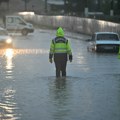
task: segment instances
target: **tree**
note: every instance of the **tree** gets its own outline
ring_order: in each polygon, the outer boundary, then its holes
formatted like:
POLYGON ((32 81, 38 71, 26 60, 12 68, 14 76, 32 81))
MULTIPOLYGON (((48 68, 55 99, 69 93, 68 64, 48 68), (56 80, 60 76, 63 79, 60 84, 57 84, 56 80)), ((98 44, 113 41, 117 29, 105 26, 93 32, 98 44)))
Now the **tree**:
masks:
POLYGON ((7 7, 9 10, 9 0, 0 0, 0 5, 2 2, 6 2, 7 3, 7 7))
POLYGON ((8 3, 10 1, 8 0, 0 0, 0 3, 4 2, 8 3))
POLYGON ((84 12, 85 2, 85 0, 64 0, 66 12, 69 13, 73 14, 74 13, 78 15, 84 12))
POLYGON ((47 5, 48 0, 45 0, 45 12, 47 13, 48 10, 47 5))
POLYGON ((117 0, 118 3, 117 6, 118 13, 116 14, 120 15, 120 0, 117 0))
POLYGON ((27 3, 31 0, 23 0, 25 4, 25 11, 27 11, 27 3))
POLYGON ((116 0, 115 4, 115 8, 113 9, 115 9, 115 13, 116 15, 120 15, 120 0, 116 0))

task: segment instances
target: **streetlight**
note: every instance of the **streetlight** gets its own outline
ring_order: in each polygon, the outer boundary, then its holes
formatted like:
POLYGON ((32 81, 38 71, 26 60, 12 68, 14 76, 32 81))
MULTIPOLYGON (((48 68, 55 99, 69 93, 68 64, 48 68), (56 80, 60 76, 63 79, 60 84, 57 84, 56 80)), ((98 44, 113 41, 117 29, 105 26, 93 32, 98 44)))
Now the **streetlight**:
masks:
POLYGON ((111 0, 110 5, 110 16, 113 16, 114 14, 114 9, 113 11, 114 6, 114 2, 115 1, 111 0))
POLYGON ((85 0, 85 4, 86 2, 84 11, 85 17, 88 17, 88 0, 85 0))
POLYGON ((47 11, 48 7, 47 9, 47 4, 48 0, 45 0, 45 13, 47 13, 48 9, 47 11))
POLYGON ((23 0, 25 3, 25 11, 27 11, 27 3, 30 1, 28 0, 23 0))

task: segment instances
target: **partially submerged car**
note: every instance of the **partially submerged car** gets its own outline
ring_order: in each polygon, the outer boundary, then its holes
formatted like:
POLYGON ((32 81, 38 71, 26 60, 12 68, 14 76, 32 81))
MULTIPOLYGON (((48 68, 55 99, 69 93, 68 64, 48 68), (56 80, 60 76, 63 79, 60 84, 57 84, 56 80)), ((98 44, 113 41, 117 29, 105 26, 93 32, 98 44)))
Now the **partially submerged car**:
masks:
POLYGON ((87 48, 89 51, 104 52, 118 52, 119 50, 120 42, 119 35, 117 33, 113 32, 95 32, 92 36, 91 40, 90 38, 89 40, 89 44, 87 48))
POLYGON ((12 39, 9 35, 6 29, 0 27, 0 48, 1 48, 5 47, 3 48, 7 47, 8 48, 13 46, 12 39))

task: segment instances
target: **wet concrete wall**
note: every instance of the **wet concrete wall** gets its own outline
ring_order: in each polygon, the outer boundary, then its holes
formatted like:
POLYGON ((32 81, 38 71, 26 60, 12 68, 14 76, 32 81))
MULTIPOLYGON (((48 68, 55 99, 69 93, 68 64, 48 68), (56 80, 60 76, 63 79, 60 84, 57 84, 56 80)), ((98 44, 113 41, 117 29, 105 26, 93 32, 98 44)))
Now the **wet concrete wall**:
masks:
POLYGON ((63 27, 68 30, 71 31, 72 31, 76 32, 90 35, 95 32, 97 31, 101 31, 116 32, 120 34, 120 24, 109 22, 98 20, 93 19, 81 18, 77 17, 65 16, 48 16, 36 15, 32 15, 30 16, 26 15, 22 17, 25 17, 23 18, 38 25, 46 26, 55 28, 59 26, 63 27))

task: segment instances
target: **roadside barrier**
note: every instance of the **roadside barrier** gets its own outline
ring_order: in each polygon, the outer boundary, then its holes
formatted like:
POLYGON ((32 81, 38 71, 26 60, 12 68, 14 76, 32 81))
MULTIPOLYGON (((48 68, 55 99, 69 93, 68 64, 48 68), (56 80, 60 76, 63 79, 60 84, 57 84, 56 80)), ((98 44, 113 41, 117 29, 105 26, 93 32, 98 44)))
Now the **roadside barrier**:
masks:
POLYGON ((60 26, 70 31, 72 31, 76 32, 90 35, 97 31, 98 32, 104 31, 111 32, 116 32, 120 34, 120 24, 104 21, 100 20, 84 18, 68 16, 49 16, 39 15, 33 14, 35 15, 23 15, 24 19, 33 23, 37 25, 38 26, 44 26, 54 28, 58 28, 56 27, 60 26))

